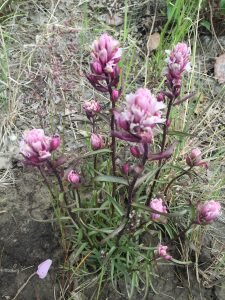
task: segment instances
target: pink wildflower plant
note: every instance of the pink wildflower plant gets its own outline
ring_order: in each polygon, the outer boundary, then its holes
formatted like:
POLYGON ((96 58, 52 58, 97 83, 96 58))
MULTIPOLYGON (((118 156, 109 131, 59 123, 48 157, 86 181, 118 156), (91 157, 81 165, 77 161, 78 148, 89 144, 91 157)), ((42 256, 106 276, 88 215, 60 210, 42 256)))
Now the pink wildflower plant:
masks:
POLYGON ((221 214, 221 206, 219 202, 212 200, 208 201, 207 201, 201 206, 199 203, 197 206, 197 223, 202 224, 202 223, 209 224, 216 220, 221 214))
POLYGON ((159 257, 160 257, 166 260, 170 260, 172 259, 172 255, 171 257, 167 252, 168 246, 164 246, 161 244, 160 243, 157 247, 157 249, 155 251, 156 256, 159 257))
MULTIPOLYGON (((151 199, 149 206, 156 211, 160 212, 161 213, 167 213, 167 209, 161 198, 154 198, 156 199, 151 199)), ((156 213, 157 212, 153 212, 152 214, 151 212, 151 219, 154 221, 159 221, 161 219, 161 215, 156 213)))
POLYGON ((58 136, 49 137, 45 135, 43 130, 41 129, 32 129, 23 133, 23 139, 20 143, 20 151, 23 156, 24 156, 26 164, 38 165, 43 162, 51 158, 51 152, 56 150, 59 147, 60 143, 60 137, 58 136))
POLYGON ((130 94, 126 96, 126 110, 120 113, 114 110, 114 113, 117 125, 128 133, 113 132, 112 134, 121 139, 133 142, 150 143, 153 139, 153 129, 156 124, 160 124, 166 122, 161 116, 161 111, 159 111, 167 106, 164 103, 157 101, 156 97, 147 89, 143 88, 139 88, 134 94, 130 94))

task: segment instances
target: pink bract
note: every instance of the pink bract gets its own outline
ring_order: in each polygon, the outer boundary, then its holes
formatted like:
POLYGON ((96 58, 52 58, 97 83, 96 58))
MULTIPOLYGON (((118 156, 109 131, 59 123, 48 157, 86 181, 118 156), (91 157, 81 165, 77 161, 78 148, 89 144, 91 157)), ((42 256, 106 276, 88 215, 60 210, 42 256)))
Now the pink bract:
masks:
MULTIPOLYGON (((150 208, 151 208, 159 212, 163 213, 167 213, 167 210, 161 198, 155 198, 150 201, 150 208)), ((155 213, 151 213, 151 219, 155 221, 159 220, 161 216, 160 214, 155 213)))
POLYGON ((39 277, 40 279, 44 279, 47 275, 50 267, 51 267, 52 264, 52 260, 50 259, 48 259, 46 260, 40 264, 39 263, 38 269, 36 273, 39 277))

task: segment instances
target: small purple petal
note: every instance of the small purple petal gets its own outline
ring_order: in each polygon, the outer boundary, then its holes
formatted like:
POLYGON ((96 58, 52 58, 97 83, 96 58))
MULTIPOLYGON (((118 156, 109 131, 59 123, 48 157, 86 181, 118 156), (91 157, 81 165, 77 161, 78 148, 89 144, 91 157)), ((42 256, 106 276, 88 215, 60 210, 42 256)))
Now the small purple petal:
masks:
POLYGON ((46 260, 40 264, 39 263, 38 269, 36 273, 39 277, 40 279, 44 279, 47 275, 50 267, 52 263, 52 260, 50 259, 48 259, 46 260))

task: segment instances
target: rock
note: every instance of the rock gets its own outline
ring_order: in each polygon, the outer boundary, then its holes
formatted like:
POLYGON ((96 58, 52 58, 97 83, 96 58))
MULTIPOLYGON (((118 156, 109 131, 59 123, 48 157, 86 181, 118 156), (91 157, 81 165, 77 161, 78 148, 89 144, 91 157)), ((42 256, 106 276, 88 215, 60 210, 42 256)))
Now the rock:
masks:
POLYGON ((216 61, 214 67, 214 73, 215 77, 218 81, 220 84, 225 83, 225 54, 224 54, 220 55, 220 56, 216 58, 216 61))

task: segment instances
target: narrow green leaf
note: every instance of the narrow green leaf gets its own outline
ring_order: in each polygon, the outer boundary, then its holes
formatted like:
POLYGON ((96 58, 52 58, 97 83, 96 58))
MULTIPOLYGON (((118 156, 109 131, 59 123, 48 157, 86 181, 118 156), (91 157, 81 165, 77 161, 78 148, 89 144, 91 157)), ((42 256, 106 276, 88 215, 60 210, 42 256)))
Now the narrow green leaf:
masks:
POLYGON ((155 210, 142 204, 136 203, 132 203, 132 206, 140 209, 148 211, 159 214, 164 216, 173 217, 180 216, 186 214, 187 210, 187 209, 174 213, 162 213, 155 210))
POLYGON ((127 186, 129 185, 127 180, 122 177, 110 176, 105 175, 102 175, 98 176, 93 180, 97 181, 108 182, 122 184, 127 186))
POLYGON ((173 261, 173 262, 181 265, 185 265, 192 264, 192 261, 180 261, 173 258, 170 260, 173 261))

